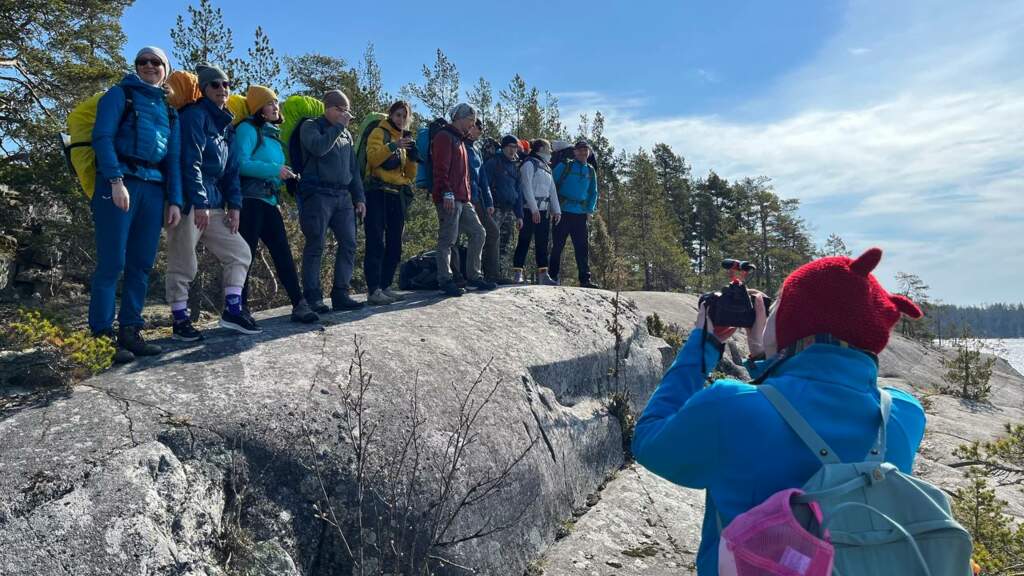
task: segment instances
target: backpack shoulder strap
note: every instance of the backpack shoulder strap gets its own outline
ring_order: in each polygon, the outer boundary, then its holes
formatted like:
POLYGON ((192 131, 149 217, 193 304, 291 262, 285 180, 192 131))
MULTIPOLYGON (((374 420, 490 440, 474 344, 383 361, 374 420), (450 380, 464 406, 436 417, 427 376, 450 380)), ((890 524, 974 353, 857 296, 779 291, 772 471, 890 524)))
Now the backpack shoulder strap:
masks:
POLYGON ((832 449, 796 410, 780 392, 772 386, 767 384, 762 384, 757 388, 769 401, 782 418, 823 464, 838 464, 842 462, 832 449))
POLYGON ((891 410, 892 397, 885 389, 879 389, 880 393, 880 403, 881 421, 875 443, 870 451, 866 460, 882 462, 885 458, 887 442, 887 424, 891 410))

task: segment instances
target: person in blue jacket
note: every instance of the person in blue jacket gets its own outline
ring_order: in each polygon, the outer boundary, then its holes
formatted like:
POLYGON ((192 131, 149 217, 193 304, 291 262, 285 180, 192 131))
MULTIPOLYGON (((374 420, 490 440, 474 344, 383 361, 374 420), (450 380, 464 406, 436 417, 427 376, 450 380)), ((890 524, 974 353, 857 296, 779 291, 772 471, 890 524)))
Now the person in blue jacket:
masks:
MULTIPOLYGON (((250 116, 237 124, 230 151, 238 160, 243 207, 240 215, 239 232, 248 245, 254 260, 262 239, 269 252, 278 278, 292 303, 291 319, 295 322, 312 323, 320 318, 312 311, 302 294, 296 268, 279 206, 279 196, 283 181, 297 177, 285 163, 285 156, 278 125, 283 121, 277 95, 269 87, 250 85, 246 94, 246 105, 250 116)), ((247 277, 242 292, 242 309, 248 314, 249 278, 247 277)))
POLYGON ((147 45, 135 56, 135 70, 100 98, 91 142, 96 155, 98 177, 91 201, 97 248, 97 263, 90 289, 89 324, 92 335, 116 340, 115 363, 128 362, 139 356, 160 354, 161 348, 143 340, 139 332, 144 323, 141 313, 146 299, 150 272, 156 256, 162 222, 173 228, 181 219, 182 193, 178 167, 179 125, 175 112, 168 106, 162 86, 169 73, 167 55, 159 48, 147 45), (124 276, 117 339, 113 331, 117 283, 123 271, 124 276))
POLYGON ((516 231, 524 228, 523 196, 519 186, 519 139, 512 135, 506 135, 501 139, 499 152, 485 162, 482 169, 482 179, 485 180, 492 197, 494 212, 491 216, 499 231, 498 246, 498 279, 490 279, 500 282, 524 283, 525 279, 521 269, 513 279, 512 260, 516 231))
POLYGON ((493 199, 487 180, 482 173, 483 159, 477 143, 482 134, 483 124, 481 119, 477 118, 476 123, 471 127, 464 141, 469 163, 471 191, 471 200, 482 224, 486 233, 481 259, 484 278, 491 282, 498 283, 501 279, 499 272, 499 229, 493 218, 495 211, 493 199))
MULTIPOLYGON (((753 385, 725 378, 705 387, 709 371, 719 363, 724 342, 736 329, 712 326, 702 303, 695 328, 636 423, 632 449, 638 462, 656 474, 678 484, 707 490, 701 542, 697 558, 698 576, 718 575, 719 530, 715 516, 720 514, 723 526, 780 490, 801 487, 821 466, 816 454, 811 453, 756 387, 761 382, 774 385, 845 462, 862 462, 874 444, 879 426, 878 357, 901 314, 920 319, 922 311, 905 296, 889 294, 870 273, 881 259, 881 250, 873 248, 857 259, 830 256, 802 266, 787 278, 769 314, 765 311, 763 295, 756 293, 756 320, 747 337, 752 356, 747 367, 755 378, 753 385)), ((925 429, 925 414, 919 401, 904 391, 886 388, 892 397, 886 446, 887 460, 909 475, 925 429)))
POLYGON ((253 318, 242 309, 241 295, 251 260, 250 247, 238 233, 242 203, 237 158, 230 154, 230 128, 233 117, 226 107, 231 85, 225 73, 214 66, 198 65, 196 71, 202 96, 195 102, 180 110, 181 134, 181 167, 184 202, 182 225, 169 230, 167 241, 166 299, 170 305, 173 318, 173 338, 190 342, 200 340, 202 335, 191 323, 187 307, 189 288, 198 271, 196 248, 199 241, 221 262, 225 302, 219 325, 246 334, 255 334, 261 331, 253 318))
POLYGON ((555 166, 553 174, 562 211, 562 218, 554 227, 549 275, 555 282, 559 281, 562 254, 567 238, 571 236, 578 272, 579 286, 586 288, 601 288, 592 280, 589 265, 589 237, 588 222, 591 215, 596 211, 598 192, 596 171, 588 162, 591 150, 586 140, 581 139, 575 144, 573 152, 574 158, 555 166))

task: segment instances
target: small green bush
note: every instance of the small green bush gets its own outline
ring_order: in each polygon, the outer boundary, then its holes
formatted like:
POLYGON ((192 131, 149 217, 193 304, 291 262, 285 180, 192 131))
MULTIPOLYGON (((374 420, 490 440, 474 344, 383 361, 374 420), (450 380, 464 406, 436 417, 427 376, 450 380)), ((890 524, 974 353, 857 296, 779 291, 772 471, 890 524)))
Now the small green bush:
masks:
POLYGON ((955 340, 954 347, 956 354, 955 358, 942 361, 947 371, 943 379, 949 384, 940 390, 944 393, 968 400, 979 402, 987 402, 991 391, 990 379, 995 361, 995 357, 983 357, 982 344, 965 333, 961 338, 955 340))
POLYGON ((672 348, 673 353, 677 353, 685 342, 684 335, 678 326, 674 324, 666 324, 656 312, 651 315, 646 317, 646 323, 649 335, 661 338, 672 348))
POLYGON ((107 338, 94 338, 85 330, 70 331, 46 318, 39 311, 20 309, 18 313, 18 319, 9 325, 10 336, 15 346, 22 348, 42 347, 54 350, 62 361, 60 368, 73 380, 88 377, 111 367, 115 351, 113 343, 107 338))

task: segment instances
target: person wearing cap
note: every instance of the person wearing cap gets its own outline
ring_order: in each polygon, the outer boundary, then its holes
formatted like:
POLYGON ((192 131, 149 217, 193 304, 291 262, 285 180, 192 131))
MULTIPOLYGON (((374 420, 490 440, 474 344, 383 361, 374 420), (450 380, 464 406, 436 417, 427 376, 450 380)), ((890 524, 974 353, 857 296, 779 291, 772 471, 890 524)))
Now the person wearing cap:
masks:
POLYGON ((537 139, 530 143, 530 152, 520 165, 520 188, 529 213, 518 239, 513 261, 513 269, 517 276, 521 276, 532 239, 537 269, 537 283, 547 285, 558 284, 548 275, 549 237, 551 223, 558 224, 562 215, 550 166, 551 150, 550 143, 544 139, 537 139))
POLYGON ((180 173, 178 167, 180 130, 176 113, 168 106, 162 86, 170 71, 167 57, 159 47, 146 46, 135 57, 135 71, 127 75, 99 99, 91 141, 96 155, 97 179, 90 202, 96 237, 96 268, 92 277, 88 321, 93 336, 109 338, 116 345, 115 362, 130 362, 134 357, 160 354, 160 347, 146 342, 139 333, 144 323, 141 313, 147 296, 149 276, 157 253, 162 223, 173 229, 181 218, 182 197, 180 173), (117 284, 123 272, 124 278, 116 339, 113 330, 117 284))
MULTIPOLYGON (((862 461, 879 435, 881 394, 878 385, 878 356, 886 346, 893 327, 904 314, 916 320, 923 312, 907 297, 888 293, 871 273, 882 257, 881 249, 872 248, 856 259, 841 256, 823 258, 801 266, 786 279, 770 311, 766 313, 762 294, 755 292, 756 321, 746 334, 752 356, 747 368, 755 378, 753 385, 725 378, 705 387, 708 372, 720 362, 724 343, 736 329, 713 326, 702 303, 695 328, 636 423, 632 449, 638 462, 653 472, 679 485, 707 490, 702 538, 696 562, 699 576, 718 575, 719 517, 722 526, 781 490, 800 487, 822 466, 817 454, 810 452, 755 384, 772 384, 845 463, 862 461)), ((885 459, 909 475, 925 429, 925 414, 919 401, 907 392, 886 387, 892 400, 884 449, 885 459)))
POLYGON ((242 291, 251 261, 251 254, 248 244, 238 233, 242 203, 237 158, 230 154, 228 133, 234 116, 225 108, 232 85, 223 70, 209 65, 197 65, 196 72, 202 97, 181 110, 181 166, 184 197, 182 225, 169 229, 167 237, 167 270, 165 278, 166 298, 170 305, 173 319, 172 338, 192 342, 202 339, 202 334, 192 325, 188 311, 189 287, 198 272, 196 246, 200 242, 220 260, 225 303, 219 326, 246 334, 262 332, 254 319, 242 309, 242 291))
POLYGON ((356 217, 363 218, 366 214, 366 199, 363 187, 361 170, 357 165, 353 139, 347 128, 353 117, 349 98, 339 90, 330 90, 324 96, 325 113, 314 121, 303 123, 299 136, 305 159, 304 169, 299 187, 299 221, 305 240, 302 258, 302 275, 304 294, 314 311, 320 313, 361 308, 364 304, 353 299, 349 294, 356 249, 356 217), (337 241, 330 308, 323 301, 320 273, 325 236, 329 228, 337 241))
POLYGON ((478 117, 471 127, 464 141, 470 168, 471 197, 474 208, 485 230, 485 239, 482 252, 481 265, 484 278, 491 282, 498 283, 501 279, 499 272, 499 229, 493 218, 495 211, 493 199, 487 180, 482 172, 483 160, 477 143, 482 134, 483 128, 483 121, 478 117))
POLYGON ((587 162, 591 153, 590 147, 586 140, 581 139, 574 146, 572 159, 558 164, 553 170, 553 176, 557 189, 557 193, 562 210, 562 219, 554 226, 550 269, 549 274, 555 282, 559 282, 562 254, 567 238, 571 237, 577 266, 580 287, 591 288, 600 288, 592 281, 589 266, 589 234, 588 223, 590 216, 595 213, 598 199, 598 192, 596 170, 587 162))
POLYGON ((387 305, 403 299, 401 295, 390 289, 402 255, 402 240, 408 209, 413 197, 412 185, 415 180, 419 151, 408 127, 413 115, 409 102, 399 100, 389 107, 387 118, 381 121, 369 134, 366 145, 366 161, 368 173, 366 190, 367 208, 365 235, 364 277, 367 284, 368 304, 387 305))
MULTIPOLYGON (((250 115, 236 125, 231 151, 238 161, 242 202, 239 232, 248 245, 255 261, 261 239, 269 252, 279 281, 284 288, 292 304, 291 321, 309 323, 319 320, 317 314, 311 310, 302 294, 296 269, 280 209, 280 191, 284 181, 297 177, 285 163, 284 148, 279 136, 279 126, 283 120, 277 96, 270 88, 252 84, 246 92, 246 106, 250 115)), ((249 278, 247 277, 242 292, 242 307, 247 313, 249 309, 249 278)))
POLYGON ((499 152, 485 162, 482 171, 482 179, 486 181, 492 197, 494 206, 493 220, 498 230, 498 281, 522 284, 525 280, 522 270, 514 271, 512 266, 513 244, 517 231, 523 229, 523 198, 519 184, 519 166, 518 162, 519 144, 518 138, 512 135, 506 135, 501 139, 499 152))
POLYGON ((481 268, 481 256, 486 233, 471 202, 471 191, 469 158, 463 141, 476 121, 476 111, 470 104, 460 103, 452 110, 451 119, 431 140, 430 145, 433 184, 431 190, 439 220, 438 243, 436 252, 438 283, 443 293, 449 296, 461 296, 464 292, 453 280, 451 251, 460 233, 468 234, 466 277, 469 285, 481 291, 496 289, 496 284, 483 278, 481 268))

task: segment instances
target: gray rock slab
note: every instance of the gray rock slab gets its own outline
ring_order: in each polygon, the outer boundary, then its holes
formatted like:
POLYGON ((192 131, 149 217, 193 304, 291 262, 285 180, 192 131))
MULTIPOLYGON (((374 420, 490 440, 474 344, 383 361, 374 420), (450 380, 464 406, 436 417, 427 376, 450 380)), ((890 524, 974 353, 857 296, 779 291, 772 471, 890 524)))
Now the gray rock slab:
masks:
MULTIPOLYGON (((231 522, 238 524, 255 547, 246 556, 267 559, 307 575, 341 573, 350 564, 336 532, 318 518, 313 506, 331 494, 342 525, 354 525, 354 447, 344 441, 345 395, 355 389, 351 363, 358 338, 372 382, 366 393, 363 434, 376 426, 382 443, 367 458, 379 463, 409 426, 410 401, 418 401, 424 458, 441 459, 460 412, 457 400, 479 379, 470 407, 481 406, 485 392, 498 383, 489 404, 483 409, 456 478, 462 483, 496 474, 522 450, 533 445, 499 490, 455 519, 445 536, 452 541, 508 523, 509 528, 445 547, 444 558, 489 574, 517 574, 553 540, 558 524, 622 462, 620 425, 603 409, 603 399, 616 388, 626 393, 637 410, 643 406, 660 377, 664 343, 647 335, 642 318, 632 307, 619 310, 623 339, 617 378, 613 337, 607 327, 613 316, 612 293, 555 287, 518 287, 448 299, 415 295, 400 304, 326 316, 324 327, 291 324, 284 309, 258 315, 265 332, 249 337, 210 329, 204 342, 186 345, 167 341, 164 355, 113 369, 78 386, 69 397, 5 415, 0 424, 0 573, 61 574, 59 566, 73 568, 74 574, 159 573, 173 565, 215 571, 231 552, 229 546, 211 544, 211 532, 221 536, 231 522), (84 522, 93 529, 88 535, 69 528, 84 522)), ((428 494, 437 475, 423 473, 421 490, 428 494)), ((363 541, 374 542, 377 534, 370 529, 363 541)))

